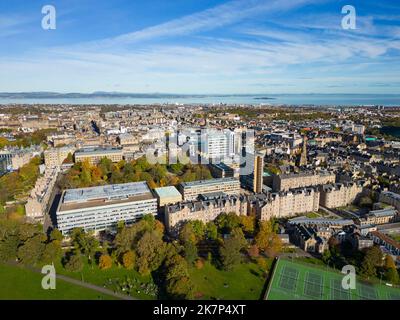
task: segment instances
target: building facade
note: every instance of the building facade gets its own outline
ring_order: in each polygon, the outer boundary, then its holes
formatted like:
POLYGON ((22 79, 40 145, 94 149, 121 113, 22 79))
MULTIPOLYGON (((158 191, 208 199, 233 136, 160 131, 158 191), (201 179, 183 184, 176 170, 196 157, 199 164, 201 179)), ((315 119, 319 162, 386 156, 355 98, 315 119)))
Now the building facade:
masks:
POLYGON ((326 184, 335 183, 336 177, 335 173, 327 171, 315 172, 310 172, 294 173, 275 175, 273 179, 273 191, 286 191, 290 189, 306 187, 321 185, 326 184))
POLYGON ((58 167, 62 165, 64 161, 68 156, 69 154, 73 155, 75 148, 71 146, 63 146, 65 147, 55 148, 50 148, 44 151, 44 158, 46 167, 58 167))
POLYGON ((400 194, 388 191, 382 191, 379 197, 379 201, 393 206, 394 207, 399 211, 400 211, 400 194))
POLYGON ((54 167, 52 168, 47 168, 44 175, 38 178, 33 189, 32 190, 25 206, 26 217, 31 220, 42 223, 44 222, 44 217, 49 205, 50 205, 51 195, 57 179, 58 171, 59 173, 58 167, 54 167))
POLYGON ((213 197, 204 197, 200 200, 182 202, 172 205, 166 205, 165 210, 165 224, 169 233, 174 233, 187 221, 201 220, 204 223, 215 220, 220 214, 233 212, 239 215, 247 215, 248 204, 244 196, 226 195, 225 196, 213 197))
POLYGON ((123 153, 122 148, 112 147, 86 147, 88 148, 83 148, 76 151, 74 156, 75 158, 75 162, 79 162, 88 161, 92 165, 99 163, 102 158, 107 158, 114 162, 120 162, 123 158, 123 153))
POLYGON ((182 193, 183 199, 189 201, 197 199, 200 194, 204 194, 211 193, 220 192, 231 195, 236 195, 240 193, 240 184, 239 180, 231 177, 227 178, 214 179, 206 180, 202 180, 190 182, 183 182, 178 186, 178 190, 182 193))
POLYGON ((320 194, 318 189, 313 187, 303 188, 293 189, 289 191, 269 194, 265 200, 255 200, 252 205, 258 218, 261 220, 269 220, 272 218, 277 218, 292 217, 300 214, 317 211, 319 210, 319 202, 320 194))
POLYGON ((362 193, 363 187, 361 183, 353 182, 346 182, 342 183, 328 184, 320 187, 320 205, 327 208, 335 208, 339 207, 346 206, 354 202, 358 196, 362 193))
POLYGON ((157 215, 157 199, 153 195, 146 182, 134 182, 132 183, 116 184, 97 187, 75 189, 71 189, 64 191, 57 209, 57 227, 64 235, 68 235, 74 228, 80 227, 87 231, 92 231, 96 232, 111 228, 115 228, 120 221, 126 224, 131 224, 147 214, 157 215))

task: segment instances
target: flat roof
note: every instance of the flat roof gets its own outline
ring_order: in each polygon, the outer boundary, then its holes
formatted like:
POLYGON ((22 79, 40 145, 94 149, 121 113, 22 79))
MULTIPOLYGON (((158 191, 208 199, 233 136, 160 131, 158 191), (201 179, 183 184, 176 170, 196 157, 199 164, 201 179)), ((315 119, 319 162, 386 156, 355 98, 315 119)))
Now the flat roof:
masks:
POLYGON ((226 170, 234 170, 232 169, 234 168, 230 167, 224 163, 222 162, 219 163, 211 164, 210 165, 215 167, 219 169, 226 170))
POLYGON ((368 213, 368 215, 372 215, 377 217, 381 217, 392 216, 396 215, 396 209, 395 211, 393 207, 391 208, 381 209, 377 210, 373 210, 368 213))
POLYGON ((189 182, 182 182, 181 185, 183 187, 191 187, 212 185, 224 183, 235 182, 240 183, 239 180, 233 177, 226 177, 224 178, 213 179, 205 180, 200 180, 189 182))
POLYGON ((383 191, 382 194, 389 197, 397 200, 400 201, 400 194, 395 193, 390 191, 383 191))
POLYGON ((163 187, 155 188, 154 190, 156 193, 160 198, 169 197, 181 197, 182 199, 182 194, 177 190, 175 186, 166 186, 168 187, 163 187))
POLYGON ((91 155, 107 153, 120 153, 122 150, 122 148, 116 147, 85 147, 87 148, 82 148, 76 151, 75 154, 76 155, 91 155))
POLYGON ((154 199, 150 189, 145 181, 140 182, 136 182, 120 184, 116 184, 103 186, 75 189, 71 189, 64 191, 58 211, 64 211, 107 205, 126 202, 154 199))
POLYGON ((309 218, 301 216, 301 217, 294 218, 289 220, 289 223, 294 224, 303 224, 301 223, 310 224, 319 224, 338 225, 350 225, 354 224, 353 220, 347 219, 337 219, 317 218, 309 218))

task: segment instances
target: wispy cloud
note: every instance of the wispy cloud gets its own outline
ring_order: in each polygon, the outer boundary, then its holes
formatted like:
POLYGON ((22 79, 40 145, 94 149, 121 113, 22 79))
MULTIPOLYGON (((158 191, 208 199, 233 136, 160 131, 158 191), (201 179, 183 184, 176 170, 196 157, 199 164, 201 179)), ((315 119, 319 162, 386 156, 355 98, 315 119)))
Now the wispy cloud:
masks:
POLYGON ((343 31, 340 26, 340 11, 336 14, 321 13, 310 15, 300 14, 294 10, 306 5, 315 5, 321 1, 303 0, 241 0, 234 0, 215 7, 143 29, 98 41, 77 43, 73 46, 39 48, 17 57, 3 57, 0 61, 0 86, 6 87, 8 83, 17 83, 21 73, 27 79, 35 79, 35 88, 30 87, 33 82, 26 83, 26 90, 88 91, 103 90, 117 87, 122 91, 152 92, 157 91, 185 93, 223 92, 240 93, 272 90, 284 92, 289 89, 293 92, 315 91, 338 88, 351 92, 355 88, 375 88, 385 91, 384 83, 392 82, 391 91, 398 87, 400 68, 399 59, 400 41, 392 37, 400 30, 391 24, 381 25, 369 16, 359 18, 358 31, 343 31), (268 23, 252 23, 260 14, 268 23), (36 77, 49 68, 49 60, 51 67, 45 78, 36 77), (208 32, 220 28, 227 32, 208 32), (179 41, 183 36, 189 41, 179 41), (290 15, 291 10, 296 18, 290 15))
POLYGON ((0 15, 0 37, 6 37, 14 35, 26 31, 26 25, 32 22, 33 20, 32 18, 28 16, 16 15, 0 15))
POLYGON ((273 13, 279 11, 287 11, 311 3, 317 2, 317 0, 234 0, 218 6, 199 12, 179 18, 157 25, 140 30, 124 34, 111 38, 98 41, 94 43, 98 46, 111 46, 128 44, 140 41, 164 37, 180 36, 200 32, 208 31, 235 23, 241 21, 246 18, 268 13, 273 13))

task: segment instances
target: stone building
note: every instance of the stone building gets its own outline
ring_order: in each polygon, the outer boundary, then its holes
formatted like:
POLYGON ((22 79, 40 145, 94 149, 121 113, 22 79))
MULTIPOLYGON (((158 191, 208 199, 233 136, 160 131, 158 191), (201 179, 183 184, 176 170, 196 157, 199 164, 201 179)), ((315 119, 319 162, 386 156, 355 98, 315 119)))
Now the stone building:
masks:
POLYGON ((260 220, 268 220, 272 218, 292 217, 299 214, 316 211, 319 211, 319 200, 320 194, 317 188, 310 187, 308 188, 303 188, 293 189, 289 191, 269 194, 265 199, 255 199, 251 204, 252 208, 254 208, 255 213, 260 220))
POLYGON ((46 167, 54 167, 61 166, 66 158, 68 157, 68 154, 73 154, 75 149, 73 146, 63 146, 65 147, 55 148, 50 148, 44 151, 44 158, 46 167))
POLYGON ((318 172, 310 171, 304 172, 275 175, 273 179, 273 191, 286 191, 290 189, 320 185, 332 183, 335 183, 336 177, 335 173, 328 171, 322 171, 318 172))
POLYGON ((165 206, 165 224, 169 233, 174 233, 187 221, 201 220, 204 224, 217 218, 220 214, 233 212, 239 215, 247 215, 248 204, 244 196, 225 195, 223 196, 202 196, 200 200, 180 202, 176 204, 165 206))
POLYGON ((334 208, 339 207, 346 206, 354 202, 358 196, 362 193, 363 189, 362 183, 358 182, 346 182, 342 183, 328 184, 320 186, 320 205, 327 208, 334 208))

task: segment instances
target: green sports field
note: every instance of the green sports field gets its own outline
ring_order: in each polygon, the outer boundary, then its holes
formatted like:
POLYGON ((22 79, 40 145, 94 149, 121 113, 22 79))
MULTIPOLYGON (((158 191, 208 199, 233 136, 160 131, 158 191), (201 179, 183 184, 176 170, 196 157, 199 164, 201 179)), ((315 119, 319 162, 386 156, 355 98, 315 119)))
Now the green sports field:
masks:
POLYGON ((357 280, 356 289, 352 290, 346 290, 342 288, 341 283, 344 275, 337 271, 329 270, 322 267, 315 266, 283 259, 279 259, 276 263, 269 283, 265 298, 267 300, 400 300, 400 289, 378 284, 373 285, 357 280))

